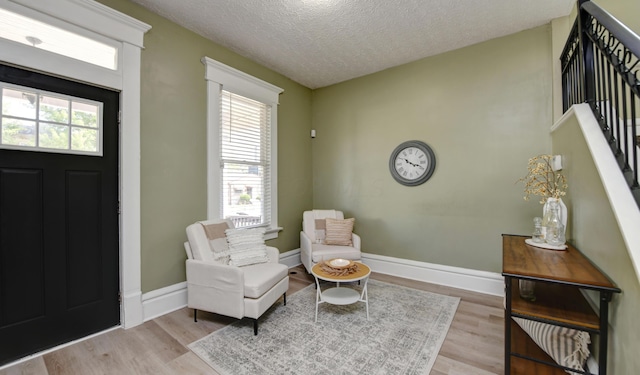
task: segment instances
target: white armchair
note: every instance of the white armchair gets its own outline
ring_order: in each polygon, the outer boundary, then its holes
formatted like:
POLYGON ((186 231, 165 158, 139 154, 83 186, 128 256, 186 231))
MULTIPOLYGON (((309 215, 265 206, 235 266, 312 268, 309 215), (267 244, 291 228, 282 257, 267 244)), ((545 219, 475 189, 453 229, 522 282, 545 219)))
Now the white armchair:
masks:
POLYGON ((361 240, 359 236, 351 232, 351 239, 352 245, 334 245, 325 243, 326 229, 326 218, 343 220, 344 216, 342 211, 332 210, 314 210, 303 212, 303 229, 300 233, 301 253, 301 261, 309 274, 311 269, 316 263, 333 258, 341 258, 353 260, 361 260, 361 240))
POLYGON ((197 309, 241 319, 245 317, 253 319, 254 335, 258 333, 258 318, 282 296, 286 306, 286 292, 289 284, 288 267, 279 263, 279 250, 273 247, 267 247, 268 262, 239 267, 227 264, 223 261, 215 259, 215 255, 228 250, 224 229, 233 228, 233 222, 222 220, 193 223, 186 228, 188 240, 184 245, 187 253, 186 272, 188 295, 188 307, 194 309, 194 321, 197 321, 197 309))

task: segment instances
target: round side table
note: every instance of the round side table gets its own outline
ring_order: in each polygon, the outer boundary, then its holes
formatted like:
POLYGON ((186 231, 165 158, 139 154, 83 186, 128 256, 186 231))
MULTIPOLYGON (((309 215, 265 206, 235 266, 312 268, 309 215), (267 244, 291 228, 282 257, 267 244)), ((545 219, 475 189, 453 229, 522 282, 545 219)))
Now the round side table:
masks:
POLYGON ((317 290, 316 297, 315 322, 317 322, 318 312, 318 306, 322 303, 327 303, 337 305, 346 305, 358 302, 365 302, 367 319, 369 319, 369 315, 367 285, 371 269, 365 264, 357 262, 358 270, 351 274, 339 276, 332 275, 323 270, 320 263, 313 266, 311 272, 315 278, 317 290), (351 282, 364 280, 361 292, 350 288, 341 287, 340 282, 351 282), (320 280, 336 283, 336 287, 328 288, 322 291, 320 285, 320 280))

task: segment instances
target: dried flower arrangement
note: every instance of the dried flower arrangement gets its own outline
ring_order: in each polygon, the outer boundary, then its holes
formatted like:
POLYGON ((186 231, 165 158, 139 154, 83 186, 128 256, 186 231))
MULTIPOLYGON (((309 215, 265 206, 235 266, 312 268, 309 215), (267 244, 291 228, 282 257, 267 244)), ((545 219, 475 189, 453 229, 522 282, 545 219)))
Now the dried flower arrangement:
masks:
POLYGON ((529 159, 528 164, 528 174, 524 177, 519 179, 517 182, 522 182, 526 185, 524 190, 525 194, 524 199, 529 200, 530 195, 541 196, 540 204, 544 204, 548 198, 560 198, 566 195, 566 190, 568 186, 565 177, 561 172, 553 170, 551 164, 552 155, 543 154, 529 159))

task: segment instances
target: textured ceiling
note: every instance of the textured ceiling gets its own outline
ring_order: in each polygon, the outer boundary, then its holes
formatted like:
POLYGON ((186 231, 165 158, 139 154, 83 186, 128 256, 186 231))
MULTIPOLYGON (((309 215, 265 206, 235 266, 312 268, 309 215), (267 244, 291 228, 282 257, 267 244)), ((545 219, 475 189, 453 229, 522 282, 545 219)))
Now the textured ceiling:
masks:
POLYGON ((290 0, 132 0, 148 9, 246 57, 278 72, 310 88, 319 88, 420 59, 548 23, 551 19, 568 15, 575 4, 574 0, 290 0))

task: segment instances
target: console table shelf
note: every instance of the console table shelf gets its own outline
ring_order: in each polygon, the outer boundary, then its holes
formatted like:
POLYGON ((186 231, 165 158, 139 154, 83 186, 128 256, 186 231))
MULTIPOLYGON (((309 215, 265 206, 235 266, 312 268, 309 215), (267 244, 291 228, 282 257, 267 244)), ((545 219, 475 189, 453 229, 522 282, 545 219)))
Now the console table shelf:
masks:
MULTIPOLYGON (((590 331, 595 331, 599 330, 599 318, 593 309, 580 292, 579 288, 567 286, 538 282, 536 285, 536 301, 532 302, 521 298, 512 298, 512 316, 517 316, 547 322, 552 321, 560 323, 565 326, 576 327, 590 331)), ((512 277, 512 296, 519 296, 518 280, 512 277)))
POLYGON ((600 375, 606 375, 607 353, 608 308, 613 293, 621 292, 612 281, 595 266, 578 250, 569 244, 567 250, 559 251, 538 248, 525 243, 527 236, 503 235, 503 274, 505 281, 505 374, 567 374, 547 354, 542 351, 520 327, 511 318, 517 317, 580 330, 600 335, 598 364, 600 375), (522 279, 536 281, 535 302, 527 301, 519 297, 518 281, 522 279), (594 311, 581 292, 581 288, 599 292, 599 315, 594 311))

